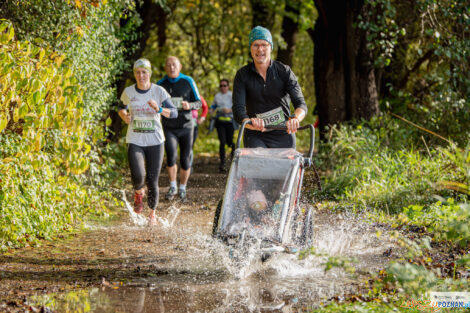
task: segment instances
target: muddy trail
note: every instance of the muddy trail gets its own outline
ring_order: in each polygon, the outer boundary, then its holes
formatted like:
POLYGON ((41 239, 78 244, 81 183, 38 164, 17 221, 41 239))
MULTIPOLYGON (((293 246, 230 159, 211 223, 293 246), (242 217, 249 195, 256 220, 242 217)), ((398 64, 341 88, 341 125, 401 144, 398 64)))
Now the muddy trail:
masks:
MULTIPOLYGON (((115 209, 118 217, 108 224, 89 224, 84 232, 53 242, 43 242, 40 247, 13 250, 0 256, 0 312, 298 312, 312 308, 331 298, 361 292, 362 281, 370 273, 384 267, 395 254, 396 249, 392 241, 387 238, 385 229, 379 239, 376 235, 377 229, 359 218, 343 213, 334 213, 318 206, 315 213, 315 232, 314 245, 317 253, 300 260, 297 255, 287 254, 277 255, 264 262, 250 258, 243 264, 234 264, 227 247, 210 236, 215 208, 224 191, 226 174, 218 172, 218 159, 210 157, 200 157, 195 160, 194 170, 188 186, 189 203, 161 201, 158 212, 159 222, 156 227, 147 227, 143 218, 139 219, 131 213, 129 203, 115 209), (353 257, 359 261, 353 265, 356 269, 356 276, 352 276, 339 267, 325 272, 325 263, 328 256, 353 257)), ((168 180, 164 168, 160 185, 161 199, 168 188, 168 180)), ((312 174, 307 172, 304 182, 305 188, 313 188, 312 174)), ((122 192, 131 203, 131 192, 122 192)))

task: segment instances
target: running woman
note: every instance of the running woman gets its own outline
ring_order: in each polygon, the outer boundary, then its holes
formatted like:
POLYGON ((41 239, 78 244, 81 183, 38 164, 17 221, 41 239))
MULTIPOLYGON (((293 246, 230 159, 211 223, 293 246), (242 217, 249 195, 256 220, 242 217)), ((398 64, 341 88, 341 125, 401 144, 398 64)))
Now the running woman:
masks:
POLYGON ((178 114, 177 110, 170 100, 170 96, 165 89, 150 82, 151 72, 151 65, 148 59, 141 58, 135 62, 133 68, 136 84, 125 88, 121 96, 121 104, 118 114, 128 126, 126 140, 128 147, 128 158, 134 192, 134 211, 140 214, 143 210, 143 198, 146 186, 148 190, 148 205, 150 209, 149 224, 154 226, 156 222, 155 211, 158 205, 159 191, 158 182, 163 160, 163 144, 165 139, 160 120, 161 115, 167 118, 176 118, 178 114))

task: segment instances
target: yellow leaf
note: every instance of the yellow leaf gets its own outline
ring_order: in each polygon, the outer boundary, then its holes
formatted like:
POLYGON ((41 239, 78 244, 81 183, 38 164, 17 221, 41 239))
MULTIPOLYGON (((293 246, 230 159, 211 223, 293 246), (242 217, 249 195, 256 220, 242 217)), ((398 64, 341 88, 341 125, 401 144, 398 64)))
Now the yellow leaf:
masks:
POLYGON ((84 144, 85 149, 84 154, 84 155, 88 154, 91 150, 91 146, 87 144, 84 144))
POLYGON ((43 49, 41 49, 39 53, 39 61, 43 61, 42 60, 45 54, 45 50, 43 49))
POLYGON ((42 145, 42 136, 41 134, 37 134, 36 137, 34 147, 35 147, 35 151, 39 151, 41 149, 42 145))
POLYGON ((69 78, 72 74, 72 70, 70 68, 66 68, 64 72, 64 76, 65 78, 69 78))
POLYGON ((13 120, 15 123, 18 122, 19 118, 19 111, 18 107, 16 107, 13 112, 13 120))
POLYGON ((75 0, 75 4, 80 10, 82 7, 82 5, 80 0, 75 0))
POLYGON ((0 117, 0 132, 1 132, 6 128, 8 121, 6 117, 2 117, 1 119, 0 117))
POLYGON ((33 160, 32 163, 34 170, 37 170, 40 166, 40 162, 37 160, 33 160))
POLYGON ((76 27, 76 31, 80 37, 83 37, 83 31, 81 27, 77 26, 76 27))
POLYGON ((12 27, 11 26, 8 32, 7 41, 9 41, 13 39, 14 37, 14 28, 12 27))

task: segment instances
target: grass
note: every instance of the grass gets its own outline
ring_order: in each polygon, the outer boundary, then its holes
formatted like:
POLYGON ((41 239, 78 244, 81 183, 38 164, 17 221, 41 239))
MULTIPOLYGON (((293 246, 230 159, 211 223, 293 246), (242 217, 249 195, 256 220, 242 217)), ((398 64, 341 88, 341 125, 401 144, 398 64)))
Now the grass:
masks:
MULTIPOLYGON (((437 312, 437 308, 430 306, 429 291, 460 291, 469 290, 469 280, 464 277, 458 277, 454 273, 470 268, 470 256, 466 252, 470 247, 470 233, 469 229, 470 207, 468 202, 470 174, 470 146, 459 147, 452 143, 444 146, 429 146, 417 130, 400 124, 395 120, 385 117, 380 117, 367 122, 359 122, 330 129, 329 140, 321 145, 319 158, 324 190, 321 194, 313 193, 317 198, 335 202, 335 206, 346 210, 361 211, 373 222, 384 224, 394 229, 396 238, 407 251, 403 257, 391 262, 386 268, 370 278, 367 294, 349 295, 343 302, 331 301, 318 308, 311 308, 312 312, 437 312), (441 264, 437 264, 431 259, 433 248, 440 246, 441 253, 454 254, 449 259, 454 261, 454 270, 451 276, 440 271, 441 264), (407 234, 412 234, 413 240, 407 239, 407 234), (418 229, 421 233, 412 233, 413 229, 418 229)), ((460 309, 439 309, 439 312, 456 312, 460 309)))

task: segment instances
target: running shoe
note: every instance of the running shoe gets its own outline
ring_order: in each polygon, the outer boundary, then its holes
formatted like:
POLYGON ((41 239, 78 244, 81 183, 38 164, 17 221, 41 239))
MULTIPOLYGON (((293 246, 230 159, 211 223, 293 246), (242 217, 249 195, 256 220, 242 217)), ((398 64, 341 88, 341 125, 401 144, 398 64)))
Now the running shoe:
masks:
POLYGON ((166 195, 165 196, 166 200, 171 200, 177 195, 177 191, 175 187, 170 187, 166 195))
POLYGON ((186 202, 187 198, 187 195, 186 190, 179 190, 178 195, 180 199, 182 202, 186 202))
POLYGON ((145 195, 135 192, 134 195, 134 212, 138 214, 140 214, 143 210, 143 196, 145 195))

